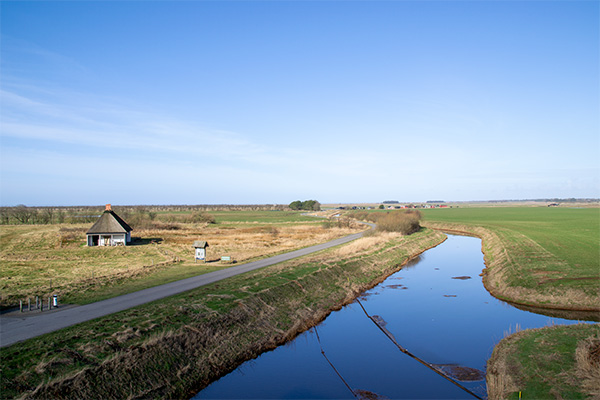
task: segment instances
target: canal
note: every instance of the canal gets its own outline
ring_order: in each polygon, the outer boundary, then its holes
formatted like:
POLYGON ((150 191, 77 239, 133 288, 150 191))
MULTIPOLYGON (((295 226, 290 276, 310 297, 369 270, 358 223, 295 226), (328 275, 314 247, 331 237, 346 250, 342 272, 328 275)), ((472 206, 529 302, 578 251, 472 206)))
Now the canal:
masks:
POLYGON ((473 237, 450 235, 444 243, 426 252, 376 287, 363 293, 356 301, 331 314, 317 327, 305 332, 289 343, 243 364, 234 371, 214 382, 196 395, 193 399, 341 399, 345 398, 390 399, 453 399, 486 398, 485 367, 496 343, 506 335, 517 330, 559 324, 571 324, 579 321, 552 317, 521 310, 494 298, 485 290, 479 275, 484 267, 481 240, 473 237))

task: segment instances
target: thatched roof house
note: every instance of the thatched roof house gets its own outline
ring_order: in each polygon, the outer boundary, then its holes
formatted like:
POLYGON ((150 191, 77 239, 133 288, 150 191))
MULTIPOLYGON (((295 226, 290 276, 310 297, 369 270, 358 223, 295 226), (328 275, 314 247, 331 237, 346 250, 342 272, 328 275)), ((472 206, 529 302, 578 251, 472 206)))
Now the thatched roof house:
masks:
POLYGON ((87 242, 88 246, 104 246, 125 245, 131 242, 131 234, 132 228, 111 209, 111 205, 107 204, 104 212, 98 220, 87 232, 87 242))

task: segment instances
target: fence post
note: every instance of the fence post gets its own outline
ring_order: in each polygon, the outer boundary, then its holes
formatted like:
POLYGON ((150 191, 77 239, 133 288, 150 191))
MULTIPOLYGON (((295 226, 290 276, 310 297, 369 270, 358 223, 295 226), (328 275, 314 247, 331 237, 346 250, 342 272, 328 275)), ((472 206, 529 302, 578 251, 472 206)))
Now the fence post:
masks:
POLYGON ((51 297, 48 297, 48 310, 50 310, 52 305, 51 304, 51 297))
POLYGON ((39 296, 36 296, 36 300, 35 298, 36 304, 35 302, 36 309, 39 309, 39 296))
POLYGON ((31 311, 31 300, 28 296, 28 311, 31 311))
POLYGON ((21 303, 23 303, 21 299, 20 302, 20 312, 23 312, 23 304, 21 303))

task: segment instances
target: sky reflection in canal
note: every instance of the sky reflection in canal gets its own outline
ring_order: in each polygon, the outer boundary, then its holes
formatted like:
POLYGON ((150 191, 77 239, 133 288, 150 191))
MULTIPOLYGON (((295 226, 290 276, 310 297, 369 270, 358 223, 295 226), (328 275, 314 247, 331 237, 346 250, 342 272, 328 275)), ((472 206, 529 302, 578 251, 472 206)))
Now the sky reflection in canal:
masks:
MULTIPOLYGON (((399 344, 416 356, 432 364, 456 364, 485 371, 485 366, 495 344, 508 332, 514 332, 517 327, 523 329, 556 324, 568 324, 578 322, 557 318, 553 318, 517 309, 490 296, 483 286, 479 275, 484 267, 481 241, 476 238, 450 235, 447 241, 435 248, 429 250, 412 263, 360 297, 362 304, 370 315, 381 317, 399 344), (470 277, 470 279, 452 279, 457 277, 470 277)), ((474 397, 400 351, 364 313, 355 301, 341 310, 333 313, 317 327, 323 350, 343 378, 352 389, 370 391, 384 398, 395 399, 437 398, 444 399, 474 397)), ((194 399, 247 399, 354 398, 352 393, 322 355, 314 329, 300 335, 293 341, 242 365, 231 373, 210 385, 198 394, 194 399)), ((485 381, 460 383, 480 396, 485 397, 485 381)))

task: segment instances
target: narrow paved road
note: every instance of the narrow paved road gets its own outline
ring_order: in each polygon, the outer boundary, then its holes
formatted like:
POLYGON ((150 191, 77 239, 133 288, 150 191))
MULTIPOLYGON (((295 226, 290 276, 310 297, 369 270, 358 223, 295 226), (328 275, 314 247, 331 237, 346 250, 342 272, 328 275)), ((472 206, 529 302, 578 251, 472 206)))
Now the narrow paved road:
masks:
POLYGON ((59 308, 48 312, 25 313, 7 314, 0 316, 0 348, 83 322, 111 314, 193 289, 240 274, 303 256, 355 240, 363 236, 364 232, 361 232, 331 241, 261 260, 213 272, 147 289, 86 305, 63 309, 59 308))

